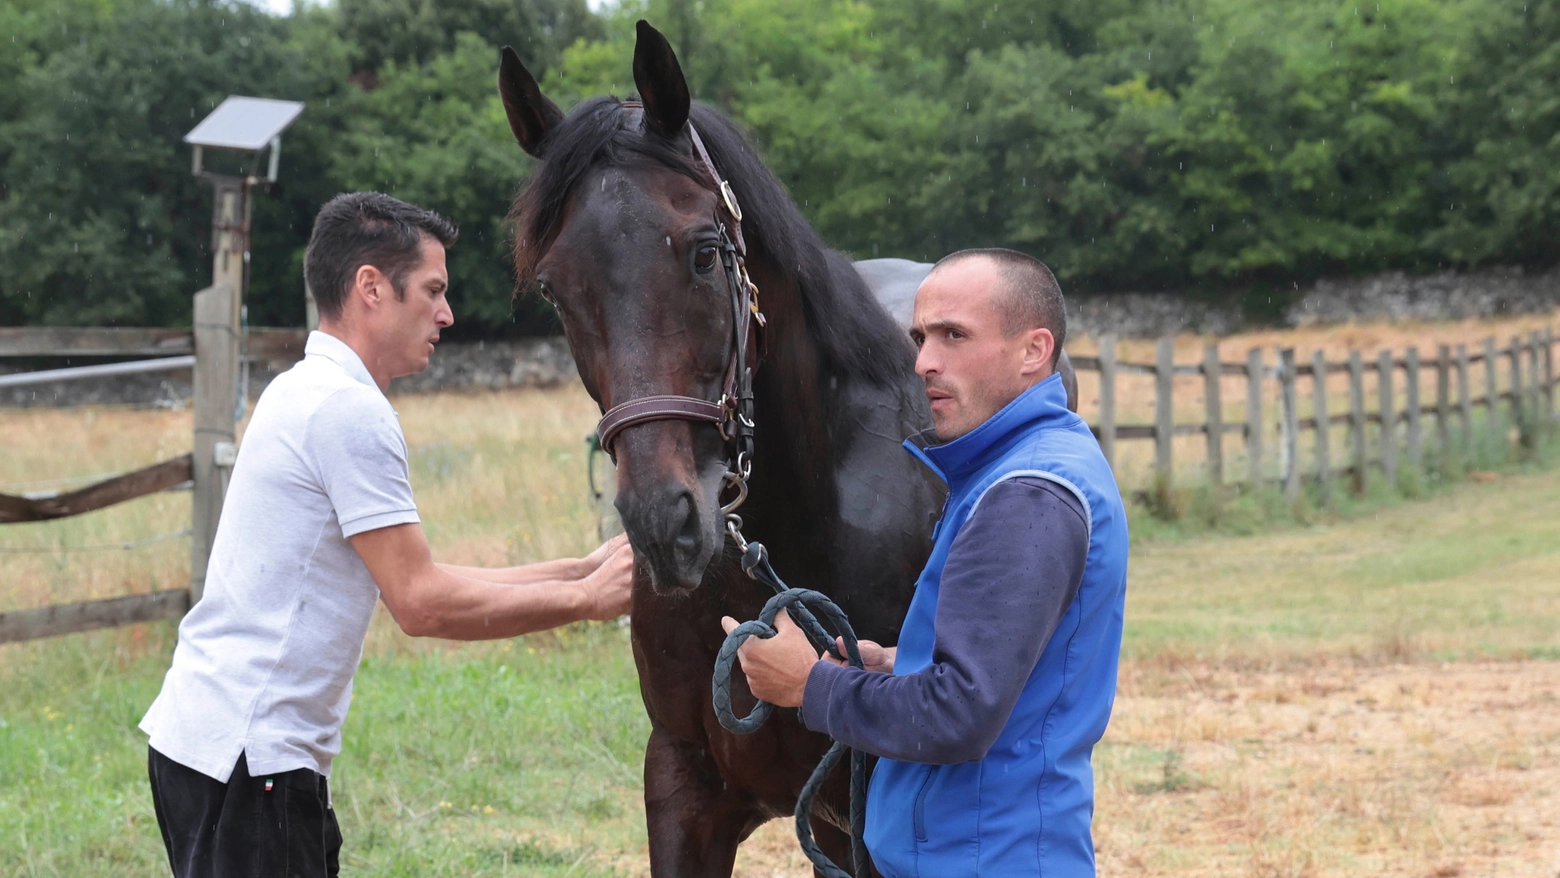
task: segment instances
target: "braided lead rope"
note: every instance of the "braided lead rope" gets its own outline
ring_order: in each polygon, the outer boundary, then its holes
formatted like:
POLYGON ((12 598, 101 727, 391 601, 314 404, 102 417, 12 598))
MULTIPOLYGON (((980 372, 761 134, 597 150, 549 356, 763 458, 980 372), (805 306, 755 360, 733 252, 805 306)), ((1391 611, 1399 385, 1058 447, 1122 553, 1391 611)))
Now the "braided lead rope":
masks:
MULTIPOLYGON (((775 574, 762 543, 746 543, 741 567, 749 577, 764 582, 776 591, 756 618, 740 625, 727 636, 717 656, 713 680, 714 709, 722 726, 735 734, 749 734, 758 730, 773 712, 774 706, 760 699, 748 717, 737 717, 732 706, 730 688, 739 650, 749 637, 771 638, 776 635, 775 620, 781 610, 786 610, 815 647, 841 659, 834 639, 817 617, 822 616, 843 641, 850 666, 863 668, 857 638, 844 612, 828 596, 814 590, 790 588, 775 574)), ((798 797, 795 811, 796 833, 803 852, 824 878, 853 878, 823 853, 814 840, 810 823, 814 800, 828 776, 848 749, 843 742, 835 741, 811 774, 798 797)), ((861 751, 852 751, 850 794, 851 839, 854 874, 859 878, 871 875, 865 841, 866 757, 861 751)))

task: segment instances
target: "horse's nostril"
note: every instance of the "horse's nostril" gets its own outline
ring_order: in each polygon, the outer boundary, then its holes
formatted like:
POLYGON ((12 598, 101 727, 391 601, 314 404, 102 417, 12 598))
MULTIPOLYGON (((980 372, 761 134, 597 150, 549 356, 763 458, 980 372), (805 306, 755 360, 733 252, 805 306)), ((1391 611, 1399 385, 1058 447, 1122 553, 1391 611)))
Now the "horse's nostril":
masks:
POLYGON ((675 549, 681 554, 689 554, 697 552, 699 545, 700 526, 697 510, 690 495, 684 493, 678 506, 678 511, 681 515, 681 522, 674 541, 675 549))

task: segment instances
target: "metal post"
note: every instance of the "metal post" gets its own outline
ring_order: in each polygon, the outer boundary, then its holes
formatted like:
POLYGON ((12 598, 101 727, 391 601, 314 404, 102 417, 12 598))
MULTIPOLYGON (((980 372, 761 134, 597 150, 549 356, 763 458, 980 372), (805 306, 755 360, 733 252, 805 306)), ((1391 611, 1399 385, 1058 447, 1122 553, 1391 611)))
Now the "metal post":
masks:
POLYGON ((1208 344, 1205 349, 1203 368, 1205 383, 1206 418, 1207 432, 1207 475, 1212 484, 1216 486, 1222 484, 1223 474, 1221 388, 1222 366, 1219 359, 1218 344, 1208 344))
POLYGON ((1394 361, 1390 351, 1382 350, 1378 358, 1378 383, 1379 399, 1378 412, 1380 424, 1381 454, 1384 477, 1389 488, 1396 490, 1397 485, 1397 470, 1395 432, 1397 419, 1393 399, 1393 385, 1394 361))

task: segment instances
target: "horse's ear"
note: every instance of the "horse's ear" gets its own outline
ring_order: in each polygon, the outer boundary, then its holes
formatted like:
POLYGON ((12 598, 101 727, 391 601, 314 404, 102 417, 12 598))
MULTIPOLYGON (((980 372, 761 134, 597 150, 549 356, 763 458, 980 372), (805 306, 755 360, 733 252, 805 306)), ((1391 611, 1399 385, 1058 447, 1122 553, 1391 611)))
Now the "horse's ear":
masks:
POLYGON ((648 129, 664 138, 673 139, 681 133, 688 120, 691 100, 689 90, 674 51, 664 36, 643 19, 637 22, 637 37, 633 66, 634 77, 644 109, 644 116, 648 129))
POLYGON ((542 93, 534 77, 521 61, 512 48, 505 46, 502 50, 498 86, 511 129, 517 141, 524 151, 534 157, 541 158, 541 146, 546 134, 563 120, 563 114, 555 104, 542 93))

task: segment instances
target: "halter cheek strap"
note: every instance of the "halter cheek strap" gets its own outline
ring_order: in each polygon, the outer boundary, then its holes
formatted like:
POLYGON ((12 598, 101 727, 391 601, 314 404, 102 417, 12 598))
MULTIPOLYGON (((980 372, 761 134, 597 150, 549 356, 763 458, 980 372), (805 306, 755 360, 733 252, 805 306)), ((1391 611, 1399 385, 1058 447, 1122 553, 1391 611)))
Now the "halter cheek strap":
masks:
MULTIPOLYGON (((730 296, 733 315, 733 340, 719 401, 672 394, 654 395, 627 401, 607 410, 598 424, 597 431, 602 449, 615 461, 614 440, 628 427, 660 420, 684 420, 715 425, 733 449, 726 475, 727 486, 736 490, 738 495, 721 509, 729 524, 741 522, 731 513, 747 497, 746 481, 750 470, 754 435, 754 404, 751 380, 762 356, 764 317, 758 306, 758 292, 745 267, 746 247, 741 227, 742 213, 732 186, 719 173, 692 121, 686 126, 699 163, 718 198, 716 213, 720 254, 730 296)), ((643 109, 638 101, 623 102, 624 109, 643 109)))

